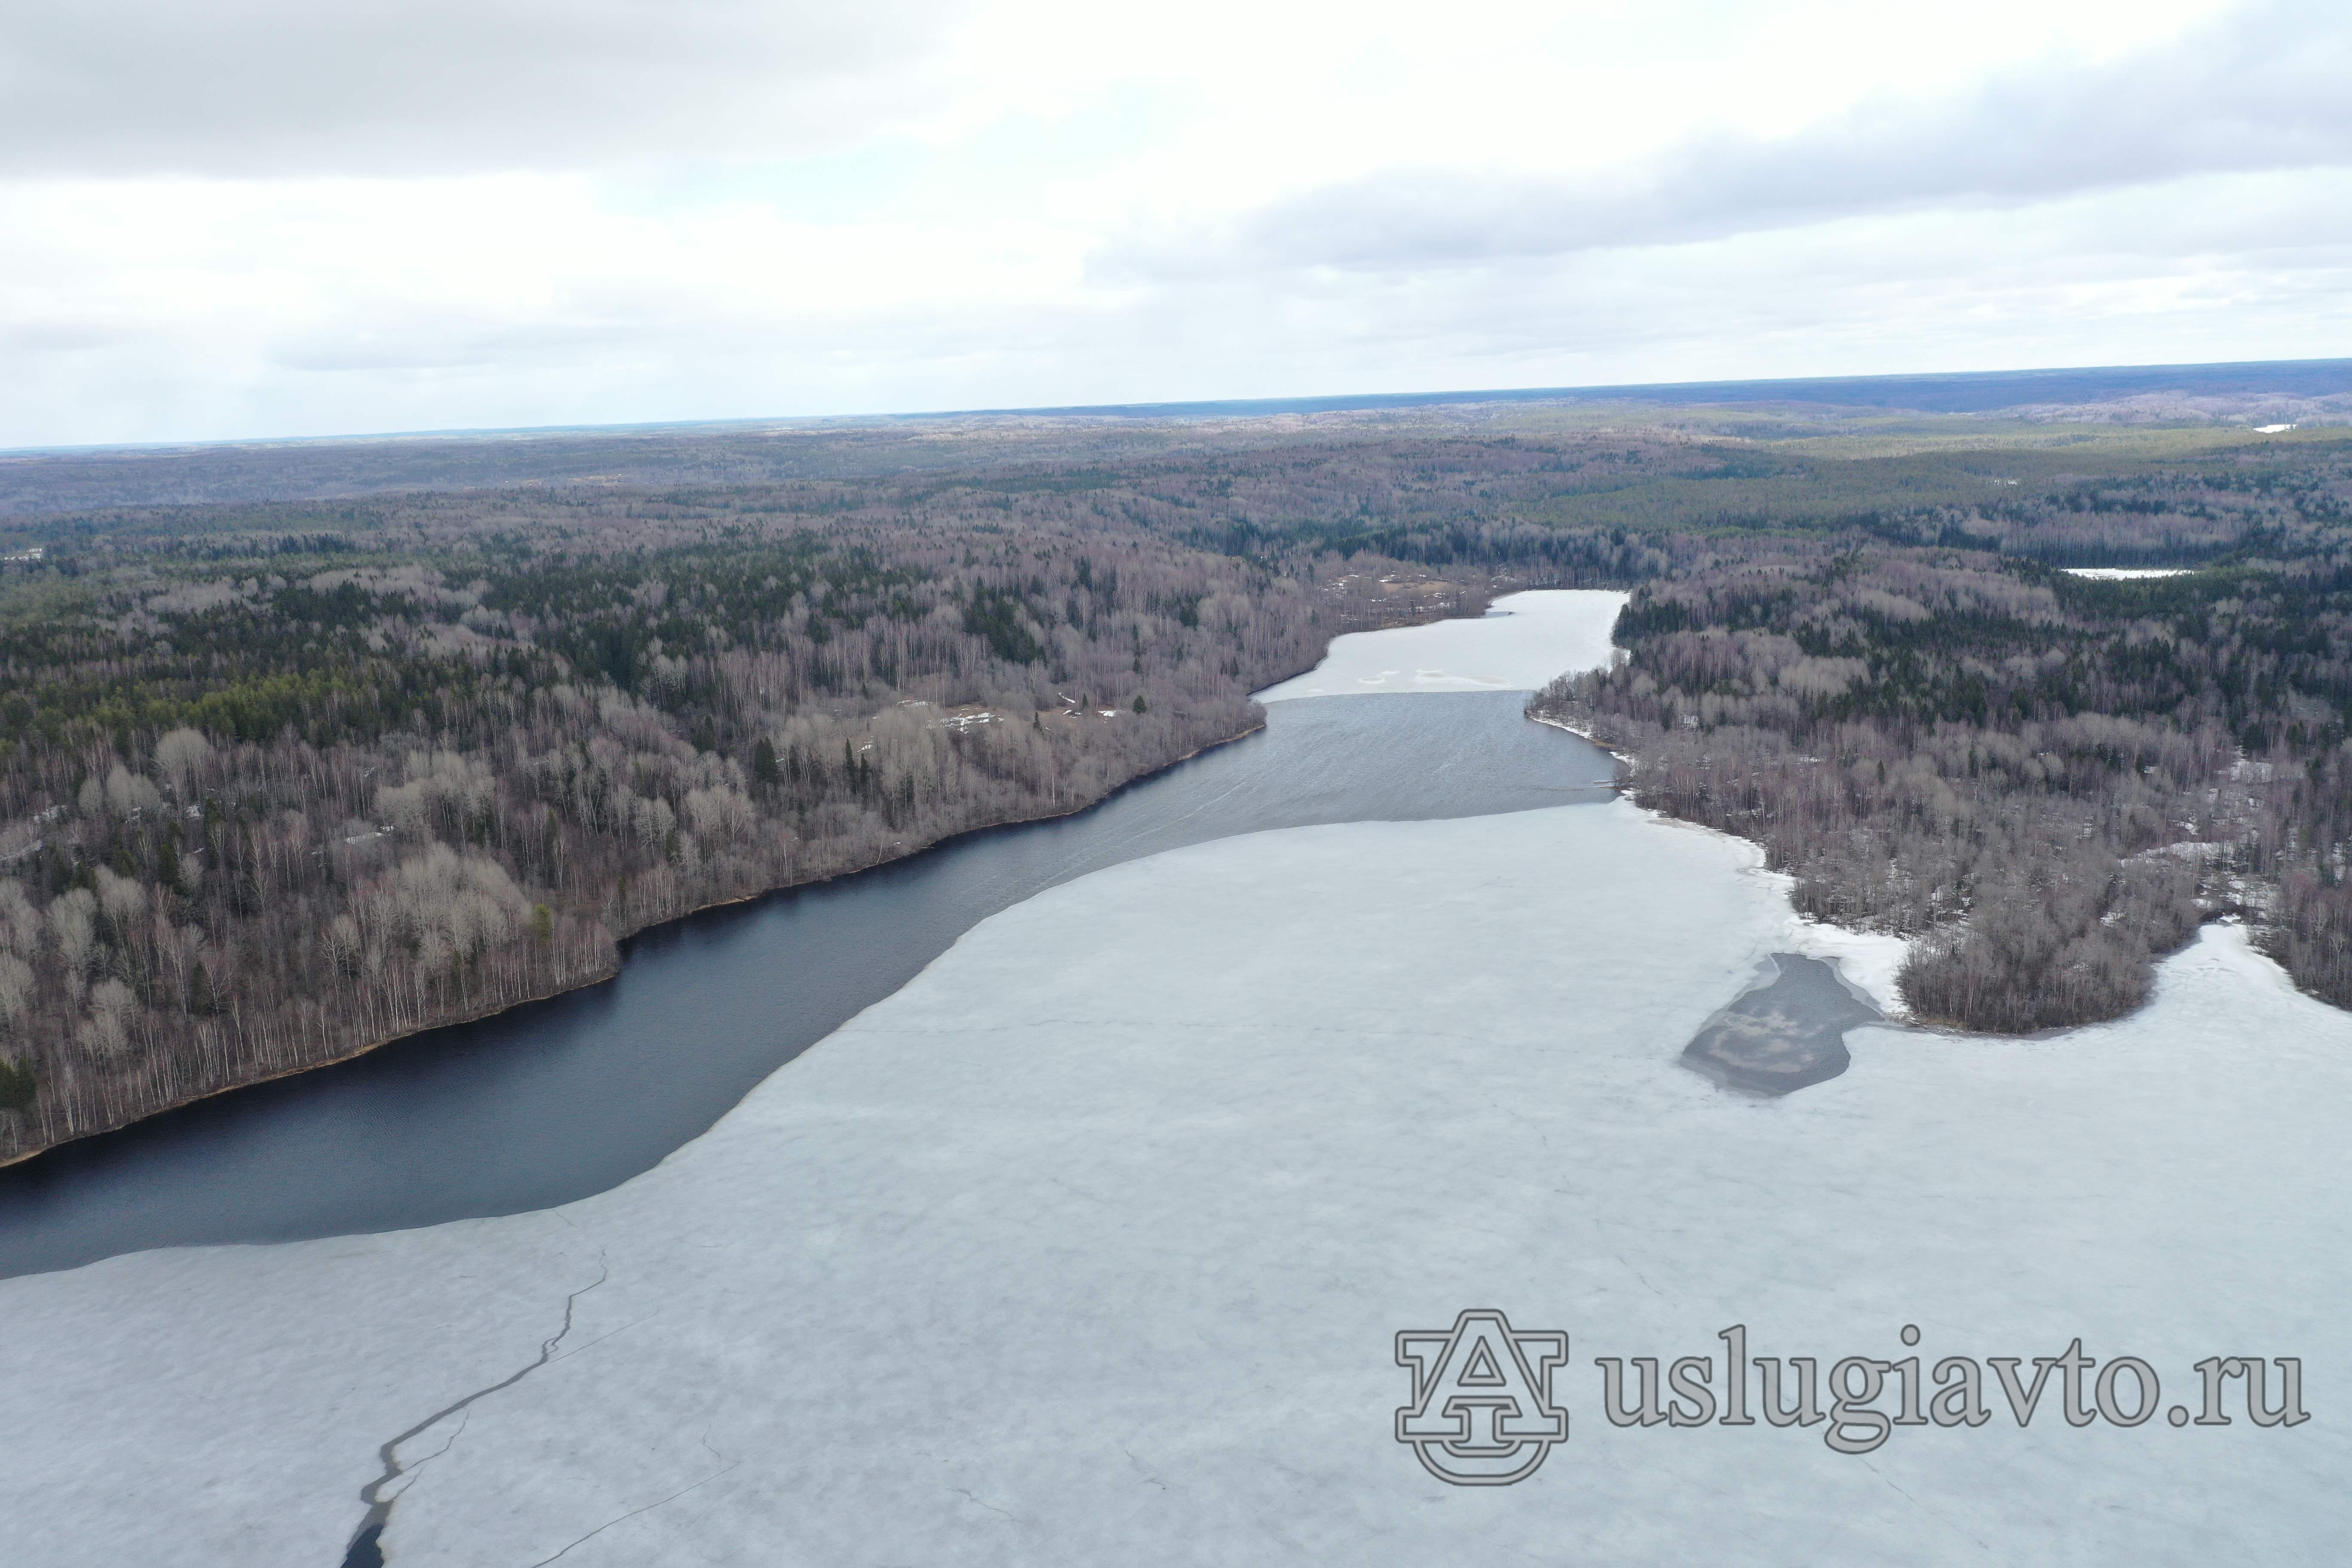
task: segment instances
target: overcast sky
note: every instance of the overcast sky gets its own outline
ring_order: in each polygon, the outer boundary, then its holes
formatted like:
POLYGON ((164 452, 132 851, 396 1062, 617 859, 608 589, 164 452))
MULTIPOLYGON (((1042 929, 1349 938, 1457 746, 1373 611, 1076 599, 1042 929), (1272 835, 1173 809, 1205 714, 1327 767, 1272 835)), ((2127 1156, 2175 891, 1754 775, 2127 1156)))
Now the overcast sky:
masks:
POLYGON ((1159 7, 1016 0, 0 0, 0 446, 1738 377, 2352 355, 2352 7, 2340 0, 1972 0, 1972 4, 1217 0, 1159 7))

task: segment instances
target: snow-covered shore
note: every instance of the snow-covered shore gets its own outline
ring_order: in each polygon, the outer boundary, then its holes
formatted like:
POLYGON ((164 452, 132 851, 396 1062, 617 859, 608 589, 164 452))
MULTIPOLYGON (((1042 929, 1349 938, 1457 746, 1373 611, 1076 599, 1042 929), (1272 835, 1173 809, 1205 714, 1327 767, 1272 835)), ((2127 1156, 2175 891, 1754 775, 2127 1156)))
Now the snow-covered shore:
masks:
MULTIPOLYGON (((1910 941, 1889 933, 1863 931, 1800 916, 1790 910, 1780 950, 1833 963, 1845 982, 1859 990, 1890 1020, 1906 1020, 1911 1013, 1898 985, 1898 976, 1910 953, 1910 941)), ((1596 738, 1590 727, 1547 715, 1529 713, 1533 721, 1568 732, 1624 761, 1627 754, 1612 750, 1596 738)), ((1764 870, 1759 855, 1751 872, 1769 880, 1784 899, 1793 890, 1794 879, 1784 873, 1764 870)), ((1732 842, 1747 842, 1721 830, 1651 813, 1655 821, 1693 832, 1716 835, 1732 842)), ((1638 790, 1626 789, 1626 798, 1638 801, 1638 790)))
POLYGON ((1612 804, 1458 821, 1293 829, 1203 845, 1099 872, 991 919, 908 986, 773 1077, 709 1135, 616 1192, 548 1213, 297 1246, 145 1254, 0 1285, 0 1482, 14 1564, 334 1563, 359 1521, 380 1443, 531 1363, 572 1308, 573 1324, 545 1365, 404 1446, 414 1478, 385 1537, 395 1563, 692 1563, 1471 1562, 1516 1553, 1612 1562, 2197 1561, 2323 1561, 2347 1531, 2347 1262, 2340 1131, 2352 1112, 2352 1018, 2298 995, 2232 931, 2214 931, 2163 965, 2156 1002, 2131 1019, 2045 1041, 1999 1042, 1857 1030, 1846 1075, 1769 1104, 1719 1092, 1675 1061, 1685 1039, 1787 938, 1788 907, 1748 846, 1612 804), (1896 1329, 1919 1324, 1923 1356, 2145 1356, 2181 1400, 2208 1354, 2299 1355, 2310 1423, 2290 1429, 2068 1426, 2052 1406, 2021 1432, 2000 1402, 1982 1429, 1905 1428, 1867 1457, 1832 1453, 1815 1428, 1617 1429, 1602 1418, 1593 1357, 1704 1354, 1737 1322, 1760 1355, 1902 1357, 1896 1329), (1426 1476, 1391 1430, 1409 1390, 1391 1342, 1477 1305, 1571 1334, 1569 1443, 1521 1485, 1465 1493, 1426 1476))

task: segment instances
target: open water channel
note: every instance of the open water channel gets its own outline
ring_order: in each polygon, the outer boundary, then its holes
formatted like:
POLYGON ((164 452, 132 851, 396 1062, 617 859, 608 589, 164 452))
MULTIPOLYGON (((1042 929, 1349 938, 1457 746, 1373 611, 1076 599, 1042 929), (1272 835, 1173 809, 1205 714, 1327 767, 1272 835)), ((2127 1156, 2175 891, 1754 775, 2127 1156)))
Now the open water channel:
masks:
POLYGON ((1269 703, 1266 729, 1147 778, 1079 815, 975 833, 882 868, 689 917, 634 938, 615 980, 478 1022, 417 1035, 348 1062, 214 1098, 0 1171, 0 1278, 66 1268, 152 1247, 289 1240, 410 1227, 550 1207, 617 1186, 705 1131, 767 1075, 908 981, 978 922, 1050 887, 1120 862, 1218 837, 1314 824, 1472 816, 1610 799, 1611 758, 1584 741, 1522 718, 1522 691, 1314 698, 1269 703))

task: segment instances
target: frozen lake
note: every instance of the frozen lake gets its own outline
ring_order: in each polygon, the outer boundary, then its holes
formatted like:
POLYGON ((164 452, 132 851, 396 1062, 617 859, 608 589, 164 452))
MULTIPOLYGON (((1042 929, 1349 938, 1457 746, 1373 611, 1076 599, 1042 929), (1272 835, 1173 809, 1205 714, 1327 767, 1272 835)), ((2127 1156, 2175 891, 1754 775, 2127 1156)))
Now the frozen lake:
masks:
MULTIPOLYGON (((1883 997, 1895 952, 1800 923, 1753 847, 1608 801, 1466 816, 1432 810, 1219 837, 1195 831, 1213 791, 1137 826, 1196 840, 1094 868, 1058 861, 911 978, 774 1072, 692 1142, 614 1188, 538 1212, 277 1245, 154 1249, 0 1283, 0 1484, 11 1565, 338 1563, 369 1524, 392 1564, 1000 1564, 1589 1562, 1751 1563, 2330 1562, 2352 1526, 2352 1342, 2342 1129, 2352 1117, 2352 1017, 2300 995, 2232 929, 2214 929, 2162 964, 2153 1003, 2130 1019, 2039 1040, 1990 1040, 1854 1026, 1844 1073, 1774 1099, 1715 1085, 1681 1059, 1712 1019, 1747 1018, 1769 1069, 1822 1045, 1771 991, 1831 983, 1775 953, 1838 959, 1843 981, 1883 997), (1547 1390, 1566 1436, 1538 1471, 1507 1487, 1449 1487, 1398 1438, 1421 1382, 1406 1362, 1477 1309, 1566 1339, 1547 1390), (1952 1362, 1979 1369, 1982 1425, 1928 1419, 1895 1391, 1952 1362), (1617 1417, 1597 1362, 1685 1378, 1617 1417), (2261 1402, 2194 1369, 2211 1357, 2273 1357, 2261 1402), (2284 1357, 2295 1360, 2304 1421, 2282 1416, 2284 1357)), ((1356 774, 1405 726, 1464 724, 1507 747, 1549 740, 1501 694, 1287 705, 1356 774)), ((1549 751, 1511 789, 1570 789, 1549 751)), ((1277 791, 1303 816, 1347 782, 1277 791)), ((1391 806, 1433 787, 1399 767, 1391 806)), ((1470 731, 1415 754, 1439 769, 1470 731)), ((791 1004, 780 982, 741 1017, 791 1004)), ((1460 1371, 1474 1406, 1493 1367, 1460 1371)))
POLYGON ((1748 847, 1612 804, 1455 820, 1307 826, 1199 844, 1082 877, 985 920, 915 980, 767 1079, 709 1133, 615 1190, 543 1213, 274 1247, 165 1249, 0 1284, 0 1487, 14 1564, 338 1563, 400 1434, 386 1546, 392 1564, 1034 1564, 1555 1561, 1745 1563, 2327 1562, 2352 1527, 2347 1227, 2340 1131, 2352 1114, 2352 1018, 2298 995, 2227 931, 2164 963, 2155 1003, 2132 1020, 2041 1041, 1990 1041, 1855 1029, 1847 1073, 1778 1100, 1720 1089, 1680 1064, 1685 1043, 1790 940, 1786 898, 1748 847), (2024 1429, 1985 1372, 1986 1426, 1897 1427, 1870 1452, 1832 1448, 1857 1423, 1612 1426, 1595 1358, 1711 1356, 1712 1394, 1727 1394, 1723 1332, 1744 1328, 1748 1356, 1900 1363, 1912 1324, 1924 1365, 2007 1357, 2143 1357, 2160 1384, 2143 1426, 2069 1422, 2092 1385, 2050 1377, 2024 1429), (1393 1430, 1413 1390, 1394 1342, 1480 1307, 1569 1337, 1566 1443, 1519 1485, 1463 1490, 1427 1475, 1393 1430), (2229 1426, 2169 1426, 2163 1409, 2200 1405, 2196 1363, 2217 1354, 2298 1358, 2306 1423, 2263 1428, 2228 1388, 2229 1426))
POLYGON ((1628 595, 1621 592, 1598 590, 1532 590, 1496 599, 1484 618, 1444 620, 1412 627, 1339 637, 1315 668, 1257 694, 1270 703, 1309 698, 1405 692, 1433 693, 1538 689, 1564 671, 1603 666, 1611 657, 1610 631, 1628 595))

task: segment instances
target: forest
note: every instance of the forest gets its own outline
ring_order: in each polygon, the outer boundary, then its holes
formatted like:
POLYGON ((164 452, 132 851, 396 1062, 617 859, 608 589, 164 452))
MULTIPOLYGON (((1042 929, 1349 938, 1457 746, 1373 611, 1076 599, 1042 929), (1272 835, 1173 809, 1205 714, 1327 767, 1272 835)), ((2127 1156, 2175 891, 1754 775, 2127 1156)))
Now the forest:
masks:
POLYGON ((187 1100, 609 975, 621 938, 697 908, 863 868, 975 827, 1076 810, 1135 777, 1258 724, 1249 691, 1313 664, 1331 634, 1483 606, 1486 583, 1404 572, 1288 574, 1099 519, 1081 531, 1034 509, 934 507, 916 517, 777 516, 723 502, 594 494, 487 508, 478 500, 425 496, 337 528, 234 512, 69 535, 0 585, 0 1154, 23 1153, 187 1100))
POLYGON ((77 507, 95 466, 0 534, 0 1160, 611 974, 628 934, 701 907, 870 866, 976 827, 1063 813, 1261 721, 1249 692, 1313 664, 1334 634, 1479 611, 1494 593, 1540 585, 1630 587, 1617 668, 1557 684, 1533 708, 1617 747, 1644 805, 1758 839, 1814 915, 1923 938, 1903 983, 1920 1016, 1972 1028, 2030 1029, 2116 1015, 2146 994, 2151 960, 2219 913, 2248 919, 2302 984, 2352 1004, 2345 797, 2352 711, 2352 570, 2342 543, 2352 464, 2340 432, 2256 443, 2234 429, 2107 430, 1874 416, 1826 434, 1818 420, 1722 409, 1638 422, 1516 406, 1473 414, 959 431, 929 451, 899 428, 818 446, 800 475, 710 482, 646 484, 589 438, 562 446, 565 477, 302 499, 259 453, 249 495, 77 507), (2063 566, 2194 564, 2157 583, 2089 582, 2063 566))
POLYGON ((2153 963, 2212 917, 2242 918, 2301 986, 2340 1005, 2352 1005, 2352 899, 2344 883, 2352 835, 2352 552, 2343 528, 2350 468, 2334 448, 2285 472, 2184 474, 2158 484, 2086 485, 2039 504, 1872 518, 1830 538, 1719 539, 1670 579, 1640 586, 1619 622, 1615 667, 1555 681, 1529 707, 1621 751, 1644 805, 1754 839, 1793 881, 1797 908, 1822 920, 1917 938, 1899 984, 1916 1016, 1969 1028, 2016 1033, 2116 1017, 2147 998, 2153 963), (2150 541, 2198 569, 2153 580, 2095 580, 2045 564, 2045 556, 2147 555, 2150 541))

